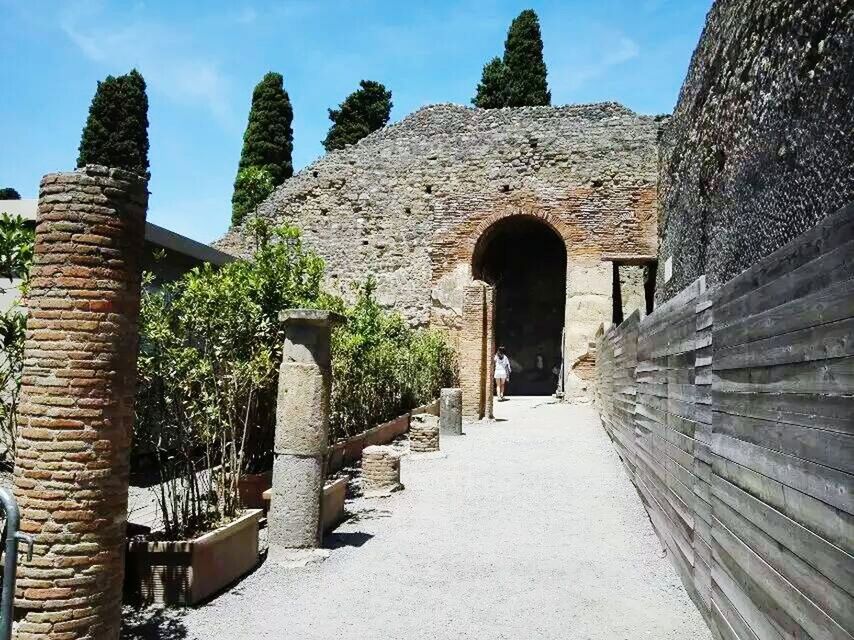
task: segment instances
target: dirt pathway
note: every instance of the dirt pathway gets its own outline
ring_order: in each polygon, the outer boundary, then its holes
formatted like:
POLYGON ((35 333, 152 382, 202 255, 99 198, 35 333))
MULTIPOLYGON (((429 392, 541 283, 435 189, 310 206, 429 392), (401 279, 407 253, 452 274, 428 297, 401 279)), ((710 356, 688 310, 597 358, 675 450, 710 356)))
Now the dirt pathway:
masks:
POLYGON ((711 637, 660 546, 639 499, 591 408, 554 404, 550 400, 514 398, 497 406, 499 421, 467 426, 467 436, 443 439, 444 459, 404 459, 402 473, 406 490, 386 499, 358 502, 359 516, 341 526, 329 541, 335 547, 328 561, 316 567, 284 570, 267 563, 231 591, 171 622, 169 638, 298 638, 302 640, 499 638, 703 640, 711 637))

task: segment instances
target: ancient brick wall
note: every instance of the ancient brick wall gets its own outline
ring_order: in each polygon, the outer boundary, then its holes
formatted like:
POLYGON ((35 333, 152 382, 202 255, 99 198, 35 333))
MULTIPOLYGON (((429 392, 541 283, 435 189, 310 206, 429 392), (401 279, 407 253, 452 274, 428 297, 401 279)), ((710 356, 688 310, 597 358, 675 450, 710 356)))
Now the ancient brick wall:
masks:
MULTIPOLYGON (((445 326, 456 332, 461 329, 463 289, 472 279, 472 256, 491 225, 510 215, 539 217, 563 238, 567 251, 567 358, 571 364, 585 355, 597 326, 611 316, 611 264, 601 262, 602 253, 654 254, 656 246, 656 200, 659 118, 637 115, 618 104, 485 110, 449 105, 429 106, 343 150, 328 154, 286 182, 259 208, 260 216, 279 222, 289 222, 301 228, 307 241, 327 262, 327 285, 348 296, 352 284, 372 273, 377 276, 379 302, 402 311, 412 323, 445 326)), ((252 245, 237 227, 218 243, 220 250, 246 254, 252 245)))
POLYGON ((15 491, 22 513, 22 530, 35 536, 34 557, 19 567, 16 604, 23 616, 16 633, 19 640, 45 638, 116 640, 119 632, 128 490, 128 461, 132 430, 138 332, 140 273, 147 202, 146 182, 131 174, 94 165, 71 173, 48 175, 42 180, 28 305, 29 309, 15 467, 15 491))
POLYGON ((710 12, 672 118, 664 128, 661 151, 660 209, 660 245, 657 298, 665 301, 704 273, 710 287, 725 282, 852 200, 854 193, 854 2, 838 0, 807 0, 800 2, 718 0, 710 12), (666 283, 664 262, 672 257, 673 275, 666 283))

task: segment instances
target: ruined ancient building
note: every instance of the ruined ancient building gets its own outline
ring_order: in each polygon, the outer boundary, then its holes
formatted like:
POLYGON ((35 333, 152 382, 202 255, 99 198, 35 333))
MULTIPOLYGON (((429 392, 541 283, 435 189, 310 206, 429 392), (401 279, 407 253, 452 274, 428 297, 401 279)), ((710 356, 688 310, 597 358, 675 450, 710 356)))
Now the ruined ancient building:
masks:
MULTIPOLYGON (((477 279, 495 285, 495 341, 506 346, 514 366, 513 393, 553 393, 562 356, 567 397, 584 397, 595 357, 589 343, 599 325, 669 299, 702 274, 711 287, 723 283, 851 200, 854 193, 852 78, 854 15, 850 2, 818 0, 802 3, 718 1, 714 4, 672 117, 640 116, 617 104, 484 110, 452 105, 428 106, 344 150, 326 155, 281 186, 259 209, 260 216, 298 226, 327 263, 328 286, 348 296, 352 284, 375 274, 380 302, 401 311, 413 323, 447 327, 456 336, 482 343, 482 351, 459 349, 470 360, 487 348, 489 323, 475 312, 468 321, 463 312, 464 287, 477 279)), ((251 244, 237 227, 218 244, 228 252, 247 253, 251 244)))
MULTIPOLYGON (((643 263, 656 254, 657 142, 662 119, 638 115, 613 102, 593 105, 486 110, 450 105, 428 106, 344 150, 328 154, 282 185, 259 210, 261 216, 300 227, 308 243, 326 259, 328 287, 349 296, 354 285, 374 273, 380 302, 401 311, 413 323, 447 327, 457 338, 464 324, 463 295, 465 285, 479 279, 496 285, 496 339, 507 347, 515 369, 514 393, 554 393, 563 353, 566 363, 565 385, 569 396, 582 395, 592 372, 589 345, 600 322, 613 316, 614 289, 626 308, 646 308, 643 263), (626 260, 619 288, 615 284, 613 259, 626 260)), ((252 243, 237 227, 218 246, 233 253, 248 253, 252 243)))

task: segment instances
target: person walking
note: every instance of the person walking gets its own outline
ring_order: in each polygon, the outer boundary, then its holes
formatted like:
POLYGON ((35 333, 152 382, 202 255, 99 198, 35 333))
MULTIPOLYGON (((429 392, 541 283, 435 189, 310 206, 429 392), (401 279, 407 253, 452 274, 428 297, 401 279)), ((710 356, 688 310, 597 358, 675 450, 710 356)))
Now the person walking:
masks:
POLYGON ((494 377, 496 385, 496 390, 499 401, 503 401, 505 397, 505 390, 506 384, 509 379, 511 371, 511 367, 509 359, 506 354, 503 346, 499 346, 494 356, 494 377))

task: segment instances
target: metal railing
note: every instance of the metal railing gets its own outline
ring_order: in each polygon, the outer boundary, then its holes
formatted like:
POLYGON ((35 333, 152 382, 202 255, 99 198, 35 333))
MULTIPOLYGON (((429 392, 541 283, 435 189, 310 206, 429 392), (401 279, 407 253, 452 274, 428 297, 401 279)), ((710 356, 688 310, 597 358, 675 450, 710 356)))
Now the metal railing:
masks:
POLYGON ((27 560, 32 559, 33 543, 33 538, 29 535, 19 531, 20 521, 20 512, 16 501, 11 492, 6 489, 0 488, 0 504, 5 514, 5 525, 3 533, 4 543, 4 559, 2 585, 2 593, 0 593, 0 640, 10 640, 12 632, 14 597, 18 560, 18 542, 24 542, 27 546, 27 560))

